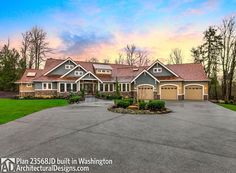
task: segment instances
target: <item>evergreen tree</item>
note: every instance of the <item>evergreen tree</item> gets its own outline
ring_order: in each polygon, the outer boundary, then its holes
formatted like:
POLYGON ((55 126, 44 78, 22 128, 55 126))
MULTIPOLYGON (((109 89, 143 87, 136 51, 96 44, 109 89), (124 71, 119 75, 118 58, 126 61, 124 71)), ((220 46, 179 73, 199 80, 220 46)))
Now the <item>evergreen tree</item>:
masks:
POLYGON ((25 64, 24 60, 20 58, 20 55, 16 49, 10 49, 9 47, 9 43, 8 45, 4 45, 4 46, 0 51, 0 90, 9 91, 15 91, 16 89, 15 81, 20 78, 20 77, 23 73, 25 69, 25 64))

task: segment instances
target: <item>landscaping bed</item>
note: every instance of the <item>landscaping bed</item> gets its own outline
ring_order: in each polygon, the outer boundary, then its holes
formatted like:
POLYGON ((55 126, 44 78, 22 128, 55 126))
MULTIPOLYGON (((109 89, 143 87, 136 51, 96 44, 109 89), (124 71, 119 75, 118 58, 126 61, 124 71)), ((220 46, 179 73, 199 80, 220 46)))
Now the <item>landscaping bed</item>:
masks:
POLYGON ((165 102, 160 100, 151 100, 147 102, 143 101, 136 102, 136 101, 130 98, 128 99, 122 99, 116 100, 114 101, 114 105, 108 108, 109 111, 117 113, 130 114, 166 114, 172 112, 171 110, 165 107, 165 102))
POLYGON ((108 110, 112 112, 126 114, 166 114, 172 112, 171 110, 166 108, 158 111, 142 110, 134 110, 130 109, 120 108, 109 107, 108 110))

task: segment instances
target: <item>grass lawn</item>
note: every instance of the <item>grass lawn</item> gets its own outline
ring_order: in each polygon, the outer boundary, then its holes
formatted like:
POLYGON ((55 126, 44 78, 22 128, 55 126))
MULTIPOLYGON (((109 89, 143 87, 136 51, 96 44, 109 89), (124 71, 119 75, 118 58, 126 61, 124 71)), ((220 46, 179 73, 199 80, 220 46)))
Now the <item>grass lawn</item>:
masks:
POLYGON ((236 105, 230 104, 217 104, 231 110, 236 111, 236 105))
POLYGON ((66 100, 59 99, 55 99, 35 100, 24 100, 6 99, 0 99, 0 124, 6 123, 10 121, 14 120, 32 113, 35 112, 48 108, 59 106, 63 106, 68 104, 66 100))

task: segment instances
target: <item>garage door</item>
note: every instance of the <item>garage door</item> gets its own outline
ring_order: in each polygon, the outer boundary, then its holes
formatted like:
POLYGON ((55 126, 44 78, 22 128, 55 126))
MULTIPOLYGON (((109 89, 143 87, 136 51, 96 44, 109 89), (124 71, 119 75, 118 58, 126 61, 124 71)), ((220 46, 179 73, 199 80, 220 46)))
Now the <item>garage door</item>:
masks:
POLYGON ((177 86, 167 85, 163 86, 161 88, 161 99, 166 100, 177 100, 177 86))
POLYGON ((139 86, 138 89, 138 93, 137 93, 139 101, 140 100, 149 100, 154 99, 153 87, 148 85, 141 85, 143 86, 139 86))
POLYGON ((202 100, 203 98, 202 94, 203 94, 202 90, 202 86, 198 86, 193 85, 185 87, 185 99, 188 100, 202 100))

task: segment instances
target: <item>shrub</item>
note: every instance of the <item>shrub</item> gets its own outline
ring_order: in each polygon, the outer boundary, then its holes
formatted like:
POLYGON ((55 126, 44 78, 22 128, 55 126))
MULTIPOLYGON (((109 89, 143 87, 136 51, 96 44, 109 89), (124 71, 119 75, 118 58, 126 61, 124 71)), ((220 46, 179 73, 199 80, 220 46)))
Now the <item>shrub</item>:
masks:
POLYGON ((146 110, 147 108, 147 103, 143 101, 139 102, 139 109, 142 110, 146 110))
POLYGON ((130 105, 134 103, 134 99, 132 98, 125 98, 127 99, 123 99, 128 102, 129 102, 130 105))
POLYGON ((96 98, 100 98, 101 97, 101 93, 100 95, 99 91, 96 91, 96 96, 95 94, 96 98))
POLYGON ((160 110, 164 108, 165 108, 165 102, 160 100, 153 100, 149 101, 149 103, 147 104, 147 108, 150 110, 155 111, 160 110))
POLYGON ((122 99, 122 96, 116 96, 118 95, 104 93, 100 93, 97 91, 96 93, 96 97, 99 98, 109 100, 122 99))
POLYGON ((78 103, 80 100, 81 102, 81 96, 75 95, 77 96, 73 96, 69 98, 68 97, 68 102, 69 104, 78 103))
POLYGON ((129 101, 125 100, 115 100, 115 105, 120 108, 126 108, 130 105, 131 105, 129 101))
POLYGON ((82 88, 79 95, 83 98, 85 95, 85 90, 83 89, 82 88))

